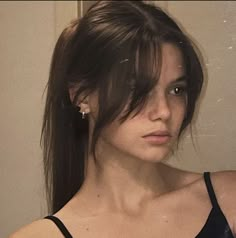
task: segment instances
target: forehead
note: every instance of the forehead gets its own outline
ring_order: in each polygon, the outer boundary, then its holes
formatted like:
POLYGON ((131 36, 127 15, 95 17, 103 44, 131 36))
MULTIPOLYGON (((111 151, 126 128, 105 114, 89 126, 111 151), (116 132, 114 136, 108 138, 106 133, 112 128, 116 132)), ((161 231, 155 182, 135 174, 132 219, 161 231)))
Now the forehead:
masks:
POLYGON ((182 53, 178 47, 170 43, 164 43, 162 47, 162 61, 160 78, 159 82, 163 81, 168 82, 172 81, 184 75, 185 73, 183 58, 182 53))

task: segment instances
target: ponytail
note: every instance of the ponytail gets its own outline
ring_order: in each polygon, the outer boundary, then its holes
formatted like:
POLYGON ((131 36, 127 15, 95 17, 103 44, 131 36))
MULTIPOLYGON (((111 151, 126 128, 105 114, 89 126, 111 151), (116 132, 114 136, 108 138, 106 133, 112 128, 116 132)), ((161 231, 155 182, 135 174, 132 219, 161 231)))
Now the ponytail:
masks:
POLYGON ((74 21, 61 34, 56 44, 51 63, 49 79, 47 86, 47 93, 45 109, 43 119, 43 123, 41 137, 41 145, 43 149, 44 168, 46 189, 48 205, 48 209, 50 213, 54 213, 61 209, 73 196, 78 191, 82 184, 84 179, 84 163, 88 137, 88 123, 87 119, 82 119, 77 107, 73 106, 70 100, 68 90, 68 73, 72 58, 73 45, 75 36, 75 29, 78 21, 74 21))

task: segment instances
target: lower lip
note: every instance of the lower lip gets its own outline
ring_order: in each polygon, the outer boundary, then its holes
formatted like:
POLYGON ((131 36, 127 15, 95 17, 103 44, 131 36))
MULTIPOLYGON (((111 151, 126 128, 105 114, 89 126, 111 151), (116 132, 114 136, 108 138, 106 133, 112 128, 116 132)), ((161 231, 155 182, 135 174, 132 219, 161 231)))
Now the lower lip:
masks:
POLYGON ((169 142, 171 138, 170 136, 144 136, 146 137, 142 137, 148 142, 150 142, 150 143, 159 145, 164 144, 169 142))

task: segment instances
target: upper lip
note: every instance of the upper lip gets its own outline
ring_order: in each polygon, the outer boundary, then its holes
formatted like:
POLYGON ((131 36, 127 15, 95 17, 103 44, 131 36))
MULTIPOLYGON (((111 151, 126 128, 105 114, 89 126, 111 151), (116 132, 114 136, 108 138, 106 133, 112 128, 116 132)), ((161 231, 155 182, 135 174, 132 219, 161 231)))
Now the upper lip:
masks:
POLYGON ((158 130, 153 132, 152 132, 143 136, 143 137, 150 136, 171 136, 168 130, 158 130))

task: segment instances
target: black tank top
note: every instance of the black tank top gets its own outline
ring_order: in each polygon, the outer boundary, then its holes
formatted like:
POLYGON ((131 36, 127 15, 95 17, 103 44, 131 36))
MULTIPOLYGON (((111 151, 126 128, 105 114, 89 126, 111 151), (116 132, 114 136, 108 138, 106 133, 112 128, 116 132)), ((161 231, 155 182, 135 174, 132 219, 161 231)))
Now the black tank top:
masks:
MULTIPOLYGON (((205 224, 201 230, 195 238, 234 238, 233 234, 227 221, 217 201, 211 181, 210 176, 210 172, 204 172, 204 178, 208 193, 212 204, 212 208, 205 224)), ((72 236, 61 220, 60 220, 56 217, 52 215, 50 216, 46 216, 45 219, 49 219, 53 221, 64 236, 66 238, 72 238, 72 236)))

